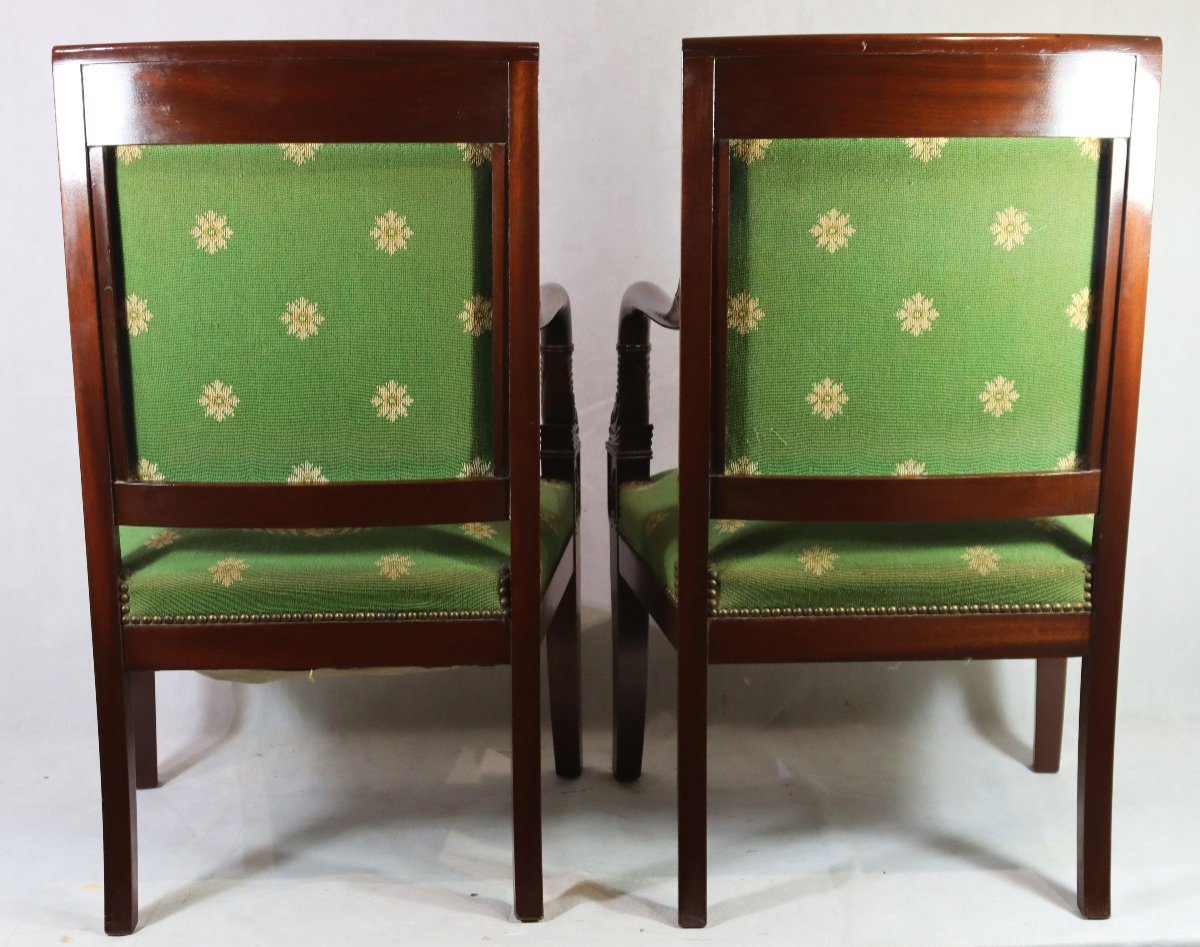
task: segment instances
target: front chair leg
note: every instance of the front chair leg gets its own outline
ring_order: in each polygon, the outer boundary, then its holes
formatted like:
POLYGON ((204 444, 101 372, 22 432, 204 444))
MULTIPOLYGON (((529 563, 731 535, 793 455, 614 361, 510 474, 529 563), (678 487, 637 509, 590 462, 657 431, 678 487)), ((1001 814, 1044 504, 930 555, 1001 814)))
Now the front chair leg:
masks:
POLYGON ((514 914, 520 921, 537 921, 543 917, 543 899, 541 805, 540 643, 536 611, 533 616, 532 634, 523 634, 519 626, 512 628, 511 684, 512 688, 512 785, 514 852, 514 914))
POLYGON ((578 778, 581 774, 581 684, 580 619, 577 590, 579 577, 577 570, 567 588, 547 634, 547 670, 553 743, 556 774, 562 778, 578 778))
POLYGON ((1036 694, 1035 729, 1032 770, 1041 773, 1054 773, 1059 771, 1063 727, 1067 670, 1067 658, 1044 658, 1036 660, 1036 694))
POLYGON ((118 669, 101 669, 98 662, 96 679, 102 818, 105 932, 111 935, 131 934, 137 926, 137 864, 134 717, 132 699, 132 675, 118 669))
POLYGON ((138 789, 156 788, 159 784, 156 726, 155 676, 153 671, 132 672, 130 686, 134 727, 136 785, 138 789))
POLYGON ((647 653, 648 615, 645 608, 621 576, 614 556, 612 578, 613 738, 613 773, 618 781, 632 781, 639 778, 642 767, 647 691, 647 653))

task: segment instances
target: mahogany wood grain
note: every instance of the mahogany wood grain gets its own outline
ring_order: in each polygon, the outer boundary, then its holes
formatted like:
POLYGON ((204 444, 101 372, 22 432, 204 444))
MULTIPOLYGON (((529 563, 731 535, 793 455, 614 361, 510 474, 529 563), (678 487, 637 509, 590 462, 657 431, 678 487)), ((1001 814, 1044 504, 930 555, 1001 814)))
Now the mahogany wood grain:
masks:
MULTIPOLYGON (((129 934, 137 925, 135 784, 150 785, 153 773, 153 671, 158 669, 307 668, 512 664, 516 914, 523 919, 541 917, 539 647, 539 455, 537 47, 532 44, 307 41, 303 42, 166 43, 59 47, 53 55, 68 292, 78 424, 99 734, 105 875, 105 930, 129 934), (472 141, 493 143, 494 448, 497 477, 466 480, 288 486, 263 484, 131 483, 132 448, 121 346, 119 241, 111 215, 111 145, 301 141, 472 141), (119 551, 117 524, 275 528, 371 526, 511 520, 511 611, 508 619, 383 622, 204 623, 121 626, 118 601, 119 551)), ((565 696, 550 708, 571 727, 578 714, 578 691, 560 653, 577 639, 577 541, 554 588, 564 618, 555 639, 561 657, 551 662, 552 689, 565 696)), ((552 419, 575 415, 568 351, 557 351, 557 380, 545 397, 552 419)), ((569 311, 548 334, 569 332, 569 311)))
POLYGON ((509 64, 511 107, 509 135, 508 232, 509 261, 508 292, 510 399, 508 462, 510 473, 511 571, 512 761, 515 883, 515 915, 524 922, 543 917, 541 822, 539 560, 540 550, 538 340, 540 320, 537 84, 537 60, 520 60, 509 64))
POLYGON ((1098 470, 1084 471, 907 478, 887 477, 825 477, 713 476, 712 481, 712 515, 716 518, 762 520, 827 521, 921 521, 1010 519, 1093 513, 1098 509, 1101 476, 1098 470))
POLYGON ((709 661, 714 664, 804 662, 934 660, 1078 656, 1087 652, 1091 619, 1088 614, 1054 614, 919 615, 794 618, 712 618, 709 626, 709 661))
POLYGON ((133 670, 218 670, 232 668, 279 671, 327 668, 412 667, 444 667, 460 665, 501 665, 509 663, 509 636, 507 623, 500 619, 456 619, 439 621, 308 622, 224 624, 137 624, 124 627, 124 654, 126 666, 133 670))
POLYGON ((629 586, 623 575, 622 562, 624 541, 613 525, 610 532, 613 735, 612 740, 612 772, 619 783, 635 780, 641 776, 648 680, 648 612, 638 595, 629 586))
POLYGON ((704 926, 707 918, 707 853, 706 830, 707 767, 707 646, 706 583, 710 500, 708 471, 711 454, 710 424, 713 416, 710 377, 712 352, 714 205, 714 59, 689 57, 684 63, 682 182, 682 246, 680 304, 680 352, 681 364, 679 446, 679 565, 676 640, 678 675, 677 718, 678 722, 679 922, 684 929, 704 926))
MULTIPOLYGON (((684 40, 682 282, 676 305, 681 316, 680 511, 679 603, 677 609, 654 574, 614 532, 612 564, 614 599, 626 588, 644 609, 662 608, 679 652, 680 923, 704 924, 704 666, 709 662, 1015 657, 1040 660, 1037 765, 1049 764, 1055 728, 1061 734, 1061 678, 1066 656, 1082 655, 1079 800, 1079 908, 1087 918, 1109 915, 1112 764, 1118 653, 1147 274, 1161 47, 1157 38, 1056 35, 998 36, 845 35, 707 38, 684 40), (1097 211, 1096 321, 1085 423, 1088 447, 1081 472, 922 478, 737 478, 721 476, 724 412, 713 400, 727 398, 723 344, 726 299, 721 269, 728 222, 721 161, 729 138, 920 136, 1083 136, 1103 138, 1103 188, 1097 211), (897 521, 1034 517, 1095 512, 1093 611, 1090 615, 1073 613, 801 618, 707 617, 703 581, 708 516, 737 519, 897 521)), ((618 348, 618 389, 609 441, 609 516, 617 522, 621 484, 649 476, 648 312, 623 301, 618 348)), ((648 299, 645 310, 665 309, 664 294, 639 283, 626 294, 648 299)))
POLYGON ((1059 771, 1065 704, 1067 668, 1066 658, 1037 658, 1036 665, 1035 731, 1033 750, 1032 770, 1041 773, 1054 773, 1059 771))

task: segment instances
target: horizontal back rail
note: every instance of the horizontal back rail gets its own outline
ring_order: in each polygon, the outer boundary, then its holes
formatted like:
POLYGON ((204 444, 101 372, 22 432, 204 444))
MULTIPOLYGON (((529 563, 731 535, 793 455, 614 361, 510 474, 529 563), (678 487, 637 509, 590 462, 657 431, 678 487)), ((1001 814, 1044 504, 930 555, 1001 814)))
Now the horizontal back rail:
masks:
POLYGON ((299 58, 264 61, 113 62, 82 65, 87 145, 233 143, 305 141, 507 141, 508 109, 507 63, 500 61, 367 61, 325 58, 318 60, 299 58))
POLYGON ((712 516, 724 519, 827 521, 917 521, 1019 519, 1076 514, 1093 514, 1098 511, 1101 475, 1097 470, 1072 472, 920 477, 835 477, 715 476, 711 478, 712 516))
POLYGON ((1126 53, 1053 54, 972 52, 919 55, 851 55, 823 53, 725 58, 716 60, 715 131, 716 138, 872 137, 944 136, 950 137, 1089 136, 1108 138, 1129 136, 1136 57, 1126 53))
POLYGON ((473 522, 496 522, 508 519, 509 481, 505 478, 311 484, 256 484, 116 482, 112 485, 116 524, 122 525, 206 528, 322 528, 388 526, 473 522))

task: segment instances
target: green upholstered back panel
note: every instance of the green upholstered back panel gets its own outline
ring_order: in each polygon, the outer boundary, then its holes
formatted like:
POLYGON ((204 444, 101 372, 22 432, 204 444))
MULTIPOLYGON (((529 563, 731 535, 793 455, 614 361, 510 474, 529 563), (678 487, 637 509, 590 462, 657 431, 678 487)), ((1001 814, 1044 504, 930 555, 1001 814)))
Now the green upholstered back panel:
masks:
POLYGON ((740 140, 731 142, 728 316, 727 468, 732 472, 783 475, 967 474, 1072 469, 1084 452, 1086 393, 1092 355, 1092 303, 1098 296, 1096 254, 1101 142, 1095 139, 874 139, 740 140))
POLYGON ((490 474, 492 451, 492 358, 490 146, 443 144, 290 144, 121 147, 115 152, 119 267, 123 285, 132 429, 142 480, 248 482, 392 480, 490 474))

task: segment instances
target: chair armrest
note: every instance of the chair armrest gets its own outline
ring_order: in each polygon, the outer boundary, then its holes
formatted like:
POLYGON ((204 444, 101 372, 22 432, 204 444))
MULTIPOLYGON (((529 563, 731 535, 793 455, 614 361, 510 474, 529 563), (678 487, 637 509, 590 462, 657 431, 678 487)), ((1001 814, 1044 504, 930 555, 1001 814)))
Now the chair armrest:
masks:
POLYGON ((620 485, 626 482, 649 479, 653 428, 649 421, 649 322, 677 330, 680 325, 678 289, 673 298, 652 282, 639 282, 631 285, 622 298, 618 331, 618 369, 617 386, 608 439, 608 504, 610 519, 615 523, 619 515, 620 485))
POLYGON ((573 347, 570 302, 565 289, 557 283, 542 284, 540 291, 541 305, 540 319, 542 366, 541 397, 541 464, 543 477, 574 483, 577 507, 579 503, 579 446, 577 414, 573 389, 572 366, 573 347))

